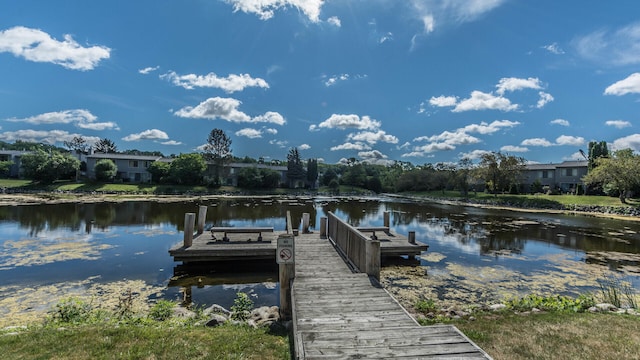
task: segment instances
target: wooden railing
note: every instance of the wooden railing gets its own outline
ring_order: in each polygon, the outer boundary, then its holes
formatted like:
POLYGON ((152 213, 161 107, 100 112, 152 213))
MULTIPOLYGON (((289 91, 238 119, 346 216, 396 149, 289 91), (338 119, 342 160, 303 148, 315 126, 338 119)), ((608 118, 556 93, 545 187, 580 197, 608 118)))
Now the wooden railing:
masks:
POLYGON ((328 225, 327 234, 330 240, 332 240, 347 258, 360 272, 364 272, 378 280, 380 279, 380 241, 368 238, 354 227, 343 221, 330 211, 328 214, 328 225))

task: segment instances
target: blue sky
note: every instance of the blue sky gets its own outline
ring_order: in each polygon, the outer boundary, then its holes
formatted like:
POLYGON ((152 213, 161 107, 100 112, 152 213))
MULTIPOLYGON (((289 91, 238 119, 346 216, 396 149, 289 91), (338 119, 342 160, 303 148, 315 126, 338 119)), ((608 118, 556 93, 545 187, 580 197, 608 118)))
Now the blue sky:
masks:
POLYGON ((612 149, 640 148, 640 2, 634 0, 604 1, 448 0, 231 0, 0 1, 0 141, 26 140, 58 145, 79 135, 91 142, 108 137, 121 149, 158 150, 167 155, 198 151, 213 128, 223 129, 232 139, 232 150, 235 156, 283 160, 291 147, 298 147, 304 159, 317 158, 331 164, 349 158, 378 163, 406 160, 414 164, 456 162, 464 157, 476 158, 485 151, 500 151, 541 163, 580 159, 579 149, 587 150, 588 141, 607 141, 612 149))

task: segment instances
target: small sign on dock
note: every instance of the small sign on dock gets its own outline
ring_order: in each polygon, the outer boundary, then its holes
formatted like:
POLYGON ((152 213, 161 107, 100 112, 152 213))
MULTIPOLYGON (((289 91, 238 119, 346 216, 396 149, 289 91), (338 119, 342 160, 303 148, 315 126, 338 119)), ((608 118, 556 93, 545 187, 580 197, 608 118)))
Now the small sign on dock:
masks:
POLYGON ((294 247, 294 235, 284 234, 278 237, 277 242, 276 255, 276 259, 278 264, 295 264, 294 247))

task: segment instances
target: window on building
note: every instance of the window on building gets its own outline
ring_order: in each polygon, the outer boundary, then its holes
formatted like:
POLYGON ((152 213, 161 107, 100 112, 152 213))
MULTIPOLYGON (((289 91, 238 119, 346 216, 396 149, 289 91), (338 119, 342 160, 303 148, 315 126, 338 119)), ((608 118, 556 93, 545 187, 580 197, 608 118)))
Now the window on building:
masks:
POLYGON ((137 160, 130 160, 129 163, 129 167, 135 168, 139 167, 139 164, 137 160))

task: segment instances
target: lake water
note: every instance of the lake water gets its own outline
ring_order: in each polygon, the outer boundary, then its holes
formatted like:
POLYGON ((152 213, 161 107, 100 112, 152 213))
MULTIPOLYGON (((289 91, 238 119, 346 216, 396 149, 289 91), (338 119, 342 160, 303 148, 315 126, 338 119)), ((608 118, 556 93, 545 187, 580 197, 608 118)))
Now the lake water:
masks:
POLYGON ((0 209, 0 316, 17 319, 20 314, 38 316, 64 296, 81 295, 97 303, 113 301, 130 289, 141 300, 160 298, 182 300, 181 286, 168 286, 173 275, 196 275, 206 280, 201 288, 193 287, 192 300, 197 305, 218 304, 229 307, 238 291, 250 293, 256 305, 278 305, 277 273, 274 264, 266 263, 253 268, 238 264, 224 268, 213 266, 184 269, 168 255, 168 250, 181 240, 185 212, 197 212, 199 205, 208 205, 207 223, 217 226, 270 226, 283 230, 286 211, 291 211, 294 225, 300 222, 303 213, 310 213, 312 229, 329 210, 356 226, 381 226, 384 211, 391 211, 391 227, 399 234, 416 231, 416 239, 429 245, 429 251, 420 256, 418 268, 389 263, 383 269, 384 282, 400 298, 410 301, 412 296, 432 297, 445 301, 490 302, 506 296, 530 293, 576 293, 597 288, 597 279, 614 276, 639 288, 640 223, 589 217, 503 211, 389 199, 264 199, 258 198, 172 203, 142 202, 5 206, 0 209))

